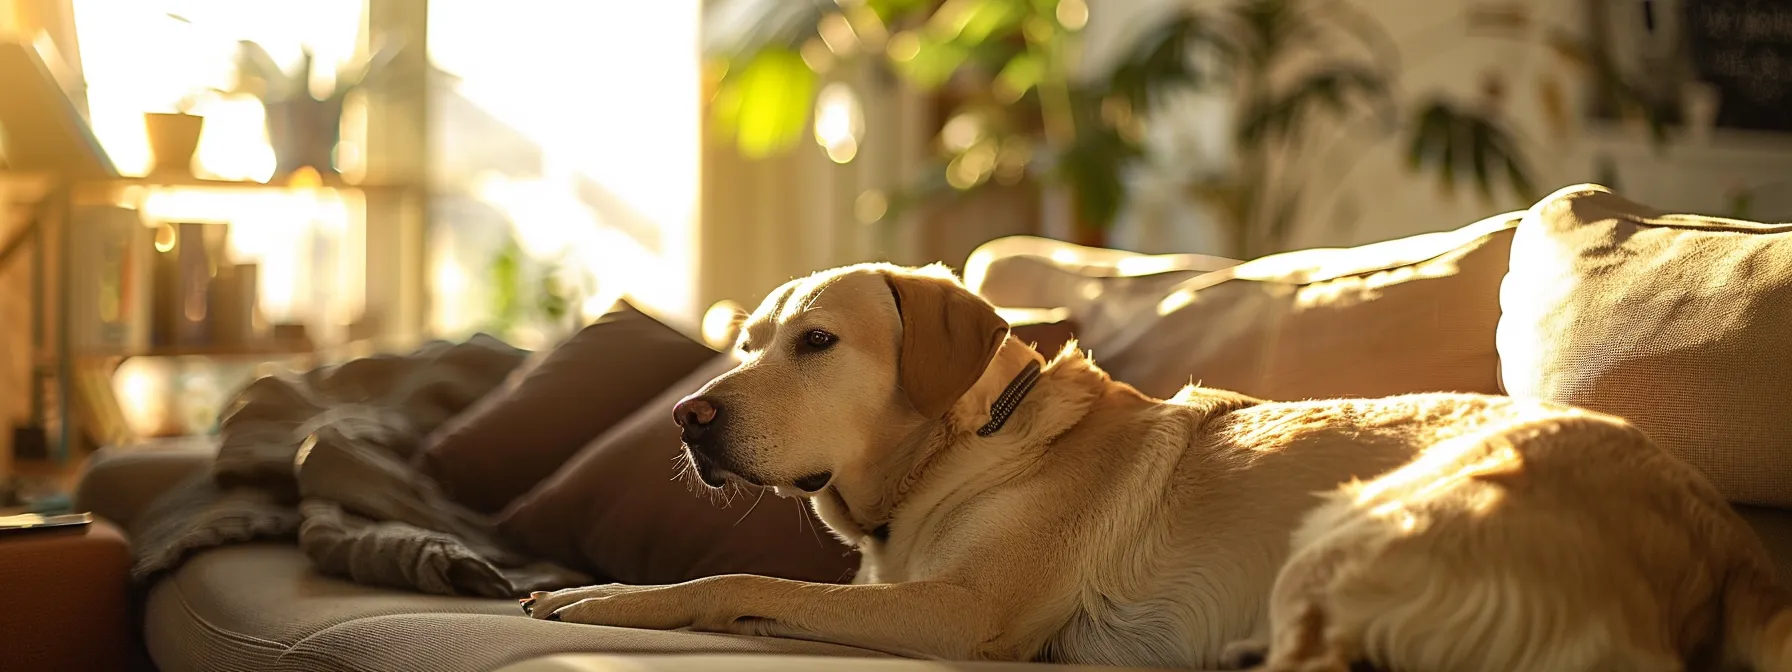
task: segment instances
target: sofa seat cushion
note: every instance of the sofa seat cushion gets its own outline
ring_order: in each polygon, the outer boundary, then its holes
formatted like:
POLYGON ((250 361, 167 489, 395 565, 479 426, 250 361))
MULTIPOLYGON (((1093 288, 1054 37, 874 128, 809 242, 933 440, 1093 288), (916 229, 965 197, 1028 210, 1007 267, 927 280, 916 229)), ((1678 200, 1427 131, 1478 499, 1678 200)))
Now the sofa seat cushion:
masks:
POLYGON ((718 655, 641 655, 627 656, 584 654, 567 654, 540 658, 502 668, 501 672, 832 672, 843 669, 867 672, 1134 672, 1160 668, 1133 668, 1106 666, 990 661, 967 662, 900 659, 856 660, 847 665, 837 660, 776 655, 740 656, 718 655))
POLYGON ((145 609, 145 643, 157 665, 166 672, 186 670, 484 670, 552 653, 714 652, 768 652, 876 656, 871 652, 799 641, 708 634, 601 628, 526 618, 515 601, 430 595, 365 586, 318 575, 295 545, 253 542, 199 553, 152 588, 145 609))

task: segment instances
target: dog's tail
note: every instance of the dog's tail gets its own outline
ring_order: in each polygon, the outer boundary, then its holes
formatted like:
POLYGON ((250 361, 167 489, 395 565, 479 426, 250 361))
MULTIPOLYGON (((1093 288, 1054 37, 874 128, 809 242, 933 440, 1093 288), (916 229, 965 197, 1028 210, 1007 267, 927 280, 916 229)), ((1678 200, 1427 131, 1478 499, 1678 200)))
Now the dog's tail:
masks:
POLYGON ((1792 672, 1792 592, 1769 575, 1766 567, 1744 567, 1727 582, 1724 598, 1724 628, 1727 648, 1732 659, 1745 664, 1756 672, 1792 672))

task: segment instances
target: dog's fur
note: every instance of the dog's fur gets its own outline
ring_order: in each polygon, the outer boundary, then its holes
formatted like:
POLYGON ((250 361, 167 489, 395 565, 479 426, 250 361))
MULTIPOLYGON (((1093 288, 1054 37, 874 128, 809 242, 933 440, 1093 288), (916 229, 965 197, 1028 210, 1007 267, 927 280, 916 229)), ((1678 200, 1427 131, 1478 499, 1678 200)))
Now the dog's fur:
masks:
POLYGON ((1194 385, 1163 402, 1110 379, 1072 344, 1045 366, 1036 386, 999 432, 978 437, 994 399, 1038 353, 1014 337, 989 305, 963 289, 946 269, 860 265, 795 280, 781 287, 746 320, 740 341, 741 364, 705 386, 697 395, 719 409, 707 435, 688 450, 707 483, 733 478, 809 499, 823 521, 864 556, 854 585, 824 585, 745 575, 718 576, 670 586, 600 586, 534 594, 533 615, 580 623, 667 629, 680 627, 818 640, 919 657, 1029 660, 1183 667, 1241 665, 1261 656, 1270 670, 1343 670, 1356 661, 1396 670, 1714 670, 1725 664, 1775 671, 1792 667, 1792 594, 1773 580, 1764 549, 1706 480, 1619 419, 1564 407, 1462 393, 1276 404, 1194 385), (804 343, 817 328, 839 339, 823 350, 804 343))

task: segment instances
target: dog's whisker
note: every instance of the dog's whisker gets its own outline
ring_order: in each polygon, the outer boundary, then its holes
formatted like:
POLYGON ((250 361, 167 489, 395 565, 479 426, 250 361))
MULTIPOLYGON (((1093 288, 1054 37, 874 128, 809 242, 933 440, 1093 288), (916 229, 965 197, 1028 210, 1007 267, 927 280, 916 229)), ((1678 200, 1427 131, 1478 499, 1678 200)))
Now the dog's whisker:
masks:
POLYGON ((752 514, 762 500, 765 494, 765 490, 761 489, 758 496, 749 508, 734 524, 734 526, 740 525, 746 518, 752 514))

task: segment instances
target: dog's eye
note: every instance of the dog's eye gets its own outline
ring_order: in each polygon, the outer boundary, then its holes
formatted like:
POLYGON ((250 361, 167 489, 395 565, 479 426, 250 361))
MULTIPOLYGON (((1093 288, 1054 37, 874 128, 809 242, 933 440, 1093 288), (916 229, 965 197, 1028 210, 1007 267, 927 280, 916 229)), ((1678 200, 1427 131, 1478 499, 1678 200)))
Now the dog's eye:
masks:
POLYGON ((826 331, 815 329, 804 332, 801 343, 806 349, 813 351, 825 350, 835 344, 838 340, 837 336, 826 331))

